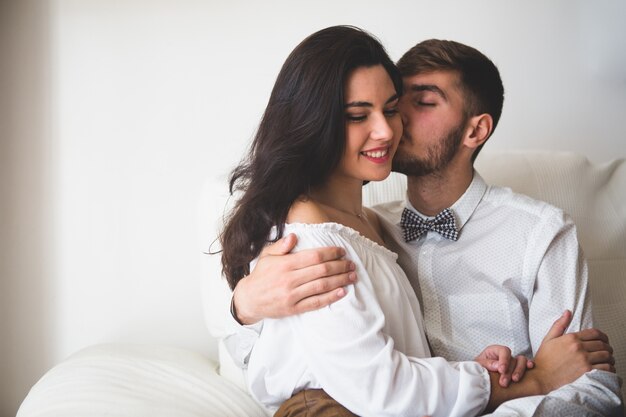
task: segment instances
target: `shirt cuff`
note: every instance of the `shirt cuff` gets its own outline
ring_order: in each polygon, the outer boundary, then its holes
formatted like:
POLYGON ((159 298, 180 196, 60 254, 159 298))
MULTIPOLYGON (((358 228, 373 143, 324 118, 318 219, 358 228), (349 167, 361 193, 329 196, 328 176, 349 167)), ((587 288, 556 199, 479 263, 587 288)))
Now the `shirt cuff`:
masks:
POLYGON ((241 368, 247 368, 248 361, 253 348, 260 335, 263 325, 263 321, 261 321, 251 325, 239 325, 236 332, 225 337, 223 340, 224 345, 235 363, 241 368))
POLYGON ((238 324, 242 326, 244 326, 244 323, 243 323, 238 319, 235 307, 234 300, 234 291, 232 297, 231 295, 230 309, 230 313, 232 317, 236 322, 238 324))
POLYGON ((473 410, 472 415, 478 415, 483 413, 488 404, 491 393, 491 382, 489 373, 486 369, 476 362, 472 361, 466 361, 462 362, 450 362, 450 364, 460 372, 460 379, 458 387, 458 398, 464 398, 460 405, 465 410, 456 409, 450 414, 459 415, 467 414, 467 410, 473 410))

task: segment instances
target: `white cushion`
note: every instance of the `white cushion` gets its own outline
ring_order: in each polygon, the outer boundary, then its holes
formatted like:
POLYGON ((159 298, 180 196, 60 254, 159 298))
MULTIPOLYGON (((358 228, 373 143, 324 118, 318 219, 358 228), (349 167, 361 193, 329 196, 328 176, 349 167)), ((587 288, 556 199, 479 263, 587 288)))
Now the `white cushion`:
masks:
POLYGON ((216 372, 217 364, 197 353, 181 349, 151 346, 99 345, 80 351, 47 372, 31 390, 18 411, 17 417, 161 417, 254 416, 265 417, 265 413, 252 399, 249 395, 221 377, 216 372))

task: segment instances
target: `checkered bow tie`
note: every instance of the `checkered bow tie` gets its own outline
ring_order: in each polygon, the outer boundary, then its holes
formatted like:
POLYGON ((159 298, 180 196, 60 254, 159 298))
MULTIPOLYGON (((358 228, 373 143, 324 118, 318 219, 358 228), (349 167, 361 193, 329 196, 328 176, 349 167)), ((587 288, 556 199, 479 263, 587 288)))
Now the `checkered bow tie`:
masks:
POLYGON ((402 214, 400 224, 402 228, 405 241, 408 242, 417 239, 423 234, 431 230, 437 232, 446 238, 455 241, 458 239, 458 231, 456 225, 455 219, 450 209, 446 208, 431 220, 424 219, 405 207, 402 214))

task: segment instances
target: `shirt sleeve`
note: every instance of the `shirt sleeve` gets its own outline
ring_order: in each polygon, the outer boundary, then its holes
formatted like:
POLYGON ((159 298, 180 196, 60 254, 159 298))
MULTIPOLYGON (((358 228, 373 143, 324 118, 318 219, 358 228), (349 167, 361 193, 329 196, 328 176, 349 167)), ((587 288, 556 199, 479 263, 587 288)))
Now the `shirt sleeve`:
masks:
POLYGON ((243 369, 247 368, 249 358, 254 345, 260 334, 263 327, 263 320, 250 325, 243 325, 237 322, 230 314, 229 325, 230 332, 223 339, 226 350, 237 366, 243 369))
POLYGON ((535 396, 519 398, 504 403, 488 416, 527 417, 551 417, 559 415, 586 417, 609 416, 622 416, 624 411, 619 382, 617 375, 604 371, 594 370, 583 375, 573 383, 562 387, 545 396, 535 396))
MULTIPOLYGON (((357 283, 347 287, 347 295, 336 303, 322 309, 282 319, 287 322, 295 341, 294 347, 299 350, 307 363, 308 369, 329 395, 356 414, 363 416, 462 416, 479 414, 487 404, 490 393, 490 383, 488 374, 477 362, 464 362, 450 363, 442 358, 423 358, 408 355, 395 349, 394 340, 384 332, 385 318, 372 284, 373 280, 393 280, 397 278, 386 276, 374 276, 357 254, 350 242, 338 235, 328 233, 317 239, 306 238, 299 233, 298 251, 307 247, 340 246, 346 249, 346 257, 354 261, 359 279, 357 283)), ((427 352, 425 337, 421 328, 420 334, 427 352)), ((256 372, 250 368, 249 379, 256 372)), ((416 320, 412 315, 404 320, 416 320)))
MULTIPOLYGON (((227 333, 222 339, 225 348, 235 365, 244 370, 247 369, 249 358, 253 348, 263 328, 263 319, 257 322, 249 325, 245 325, 239 322, 234 315, 233 296, 231 293, 230 309, 227 315, 227 333)), ((251 262, 251 269, 255 268, 257 260, 251 262)))
MULTIPOLYGON (((554 321, 567 309, 572 310, 573 318, 567 332, 576 332, 593 326, 592 311, 588 282, 588 271, 587 264, 577 238, 576 228, 570 217, 559 211, 552 216, 548 216, 543 223, 538 225, 536 239, 530 243, 536 248, 544 245, 545 249, 536 263, 536 276, 529 309, 529 332, 533 351, 535 355, 544 336, 554 321)), ((530 399, 519 399, 513 401, 528 411, 517 415, 555 415, 549 413, 561 407, 570 407, 577 412, 571 415, 614 415, 622 406, 622 402, 617 375, 601 371, 592 371, 570 384, 566 385, 534 402, 530 399)))
POLYGON ((587 264, 577 238, 576 228, 571 218, 559 210, 554 211, 535 227, 534 238, 529 240, 529 249, 535 255, 527 257, 526 267, 528 276, 534 278, 532 285, 529 309, 529 332, 533 354, 536 353, 545 335, 555 320, 567 309, 572 310, 573 318, 567 332, 574 332, 593 326, 590 296, 588 289, 588 273, 587 264))

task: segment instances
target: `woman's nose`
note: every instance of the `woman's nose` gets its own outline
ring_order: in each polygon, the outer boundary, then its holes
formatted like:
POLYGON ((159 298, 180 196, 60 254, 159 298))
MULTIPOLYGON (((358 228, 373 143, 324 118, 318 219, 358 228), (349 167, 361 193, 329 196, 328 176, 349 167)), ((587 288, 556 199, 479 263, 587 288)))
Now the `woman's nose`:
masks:
POLYGON ((392 139, 393 135, 393 131, 386 117, 382 116, 377 118, 375 122, 371 133, 371 137, 376 140, 388 140, 392 139))

